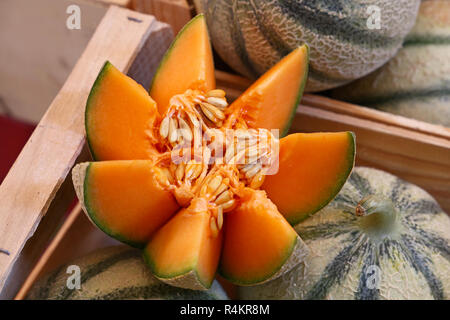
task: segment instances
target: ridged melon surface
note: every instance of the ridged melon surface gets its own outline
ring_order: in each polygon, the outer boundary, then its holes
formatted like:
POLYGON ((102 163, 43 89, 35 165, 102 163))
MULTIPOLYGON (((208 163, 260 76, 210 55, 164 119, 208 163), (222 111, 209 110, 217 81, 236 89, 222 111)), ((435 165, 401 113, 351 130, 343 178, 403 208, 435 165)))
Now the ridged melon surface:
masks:
POLYGON ((239 297, 245 299, 360 299, 364 300, 381 299, 450 299, 450 218, 427 192, 388 173, 371 168, 357 167, 334 201, 311 217, 296 226, 296 230, 311 250, 311 254, 299 265, 279 278, 262 285, 239 288, 239 297), (376 194, 380 205, 380 199, 392 202, 394 209, 384 202, 385 206, 378 206, 372 215, 358 216, 357 205, 364 197, 376 194), (376 212, 386 212, 388 215, 380 215, 376 212))
POLYGON ((340 99, 400 115, 450 127, 450 1, 424 1, 421 5, 416 25, 406 39, 403 47, 395 57, 384 66, 368 76, 335 91, 334 96, 340 99))
POLYGON ((311 49, 311 60, 307 91, 317 91, 337 87, 367 74, 379 67, 393 57, 402 44, 404 38, 414 25, 420 0, 371 0, 319 1, 301 0, 294 1, 274 0, 270 1, 262 0, 247 1, 243 0, 204 0, 202 6, 205 11, 213 45, 220 55, 233 69, 250 78, 255 78, 267 70, 285 55, 303 43, 307 43, 311 49), (369 6, 376 5, 380 10, 380 29, 371 29, 367 26, 370 15, 369 6))
POLYGON ((84 257, 77 259, 66 265, 60 267, 36 282, 26 297, 30 300, 111 300, 140 299, 201 300, 220 300, 227 299, 227 295, 216 281, 208 291, 199 291, 177 288, 163 283, 152 276, 150 271, 142 259, 140 251, 124 246, 115 246, 98 250, 84 257), (75 265, 80 267, 81 275, 81 289, 70 290, 67 286, 67 280, 70 274, 66 273, 68 265, 75 265))

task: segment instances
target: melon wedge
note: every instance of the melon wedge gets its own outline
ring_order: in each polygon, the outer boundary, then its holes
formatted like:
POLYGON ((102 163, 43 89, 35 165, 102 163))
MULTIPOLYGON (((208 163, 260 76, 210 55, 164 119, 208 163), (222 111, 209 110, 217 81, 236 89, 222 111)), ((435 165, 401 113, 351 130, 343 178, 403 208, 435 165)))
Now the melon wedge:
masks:
POLYGON ((150 95, 157 103, 160 114, 164 114, 168 106, 170 98, 175 95, 184 93, 188 89, 198 89, 206 92, 215 88, 214 62, 206 24, 203 14, 199 14, 188 23, 184 27, 177 36, 163 58, 153 79, 150 89, 150 95))
POLYGON ((222 231, 216 237, 212 236, 210 225, 210 214, 207 209, 207 200, 198 198, 200 199, 194 199, 189 207, 180 211, 152 237, 144 252, 144 257, 156 277, 165 282, 172 285, 191 289, 204 290, 210 287, 214 279, 220 256, 220 252, 222 241, 222 231))
POLYGON ((266 191, 269 198, 274 202, 278 209, 291 224, 295 225, 328 204, 337 194, 349 176, 353 167, 355 158, 355 138, 352 132, 338 132, 336 133, 300 133, 292 134, 280 140, 279 169, 277 174, 266 176, 262 189, 266 191))
POLYGON ((159 186, 151 161, 143 160, 125 160, 123 161, 109 161, 78 164, 73 170, 73 179, 78 198, 92 222, 111 237, 135 247, 144 247, 153 233, 163 225, 179 208, 172 194, 159 186))
POLYGON ((280 213, 275 206, 267 197, 264 191, 245 188, 241 196, 241 205, 235 210, 226 215, 224 230, 224 242, 219 269, 220 274, 226 279, 235 284, 244 285, 254 285, 274 279, 302 261, 309 251, 304 243, 298 236, 296 232, 280 213))
POLYGON ((309 49, 307 45, 303 45, 287 55, 249 87, 230 107, 233 111, 241 114, 246 121, 249 127, 256 128, 276 129, 280 130, 280 137, 284 136, 288 132, 291 122, 301 98, 307 78, 309 58, 309 49))
POLYGON ((147 159, 158 153, 153 145, 153 130, 159 117, 156 104, 150 97, 145 89, 132 79, 122 73, 107 61, 101 70, 90 92, 87 102, 85 114, 85 124, 87 139, 94 160, 118 160, 147 159))

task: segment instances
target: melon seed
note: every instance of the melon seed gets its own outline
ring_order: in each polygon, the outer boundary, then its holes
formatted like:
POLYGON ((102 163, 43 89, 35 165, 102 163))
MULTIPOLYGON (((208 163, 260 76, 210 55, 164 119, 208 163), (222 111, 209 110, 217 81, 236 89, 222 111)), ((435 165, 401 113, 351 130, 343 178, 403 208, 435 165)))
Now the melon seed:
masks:
POLYGON ((172 143, 176 142, 178 137, 177 134, 178 124, 175 118, 170 118, 169 125, 169 142, 172 143))
POLYGON ((233 210, 235 205, 235 201, 236 200, 232 199, 223 204, 221 204, 222 209, 223 207, 223 212, 227 212, 233 210))
POLYGON ((215 203, 219 205, 223 204, 231 200, 232 198, 232 193, 228 190, 222 193, 215 199, 215 203))
POLYGON ((221 230, 223 225, 223 207, 219 206, 218 208, 217 217, 217 225, 219 230, 221 230))
POLYGON ((219 109, 213 105, 208 103, 203 103, 202 106, 206 107, 215 117, 221 120, 225 119, 225 116, 223 112, 219 109))
POLYGON ((163 139, 167 138, 169 131, 169 117, 166 116, 162 121, 160 125, 160 134, 163 139))
POLYGON ((250 186, 250 188, 254 189, 258 189, 263 183, 265 179, 265 175, 260 171, 259 173, 255 175, 251 181, 250 186))
POLYGON ((184 163, 180 163, 177 167, 175 173, 175 175, 177 180, 180 181, 182 180, 185 173, 185 167, 184 163))
POLYGON ((207 98, 210 97, 222 98, 225 97, 226 94, 224 90, 220 89, 212 89, 214 90, 210 90, 206 95, 207 98))
POLYGON ((214 238, 217 237, 218 233, 218 227, 217 229, 216 219, 213 217, 211 217, 210 220, 210 227, 212 234, 212 235, 214 238))
POLYGON ((217 189, 218 189, 221 184, 222 180, 222 176, 221 175, 218 175, 213 178, 213 180, 212 178, 208 184, 208 193, 210 194, 214 194, 217 189))
POLYGON ((212 105, 221 109, 225 109, 228 105, 228 104, 225 99, 221 98, 213 97, 208 97, 206 100, 208 103, 212 105))
POLYGON ((191 129, 185 120, 181 118, 178 119, 178 120, 180 127, 181 130, 180 130, 183 137, 186 141, 190 142, 192 139, 192 134, 191 129))
POLYGON ((216 123, 218 120, 208 108, 202 103, 201 105, 200 103, 200 107, 204 115, 210 120, 214 123, 216 123))

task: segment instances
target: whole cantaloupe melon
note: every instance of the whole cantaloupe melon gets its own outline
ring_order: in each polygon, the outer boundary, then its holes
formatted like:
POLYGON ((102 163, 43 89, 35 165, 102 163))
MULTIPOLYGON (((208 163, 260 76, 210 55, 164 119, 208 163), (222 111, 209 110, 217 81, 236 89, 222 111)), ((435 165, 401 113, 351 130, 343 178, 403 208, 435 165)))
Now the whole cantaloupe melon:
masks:
POLYGON ((414 24, 420 0, 342 0, 336 1, 314 0, 298 0, 294 1, 276 0, 268 1, 264 0, 204 0, 201 4, 197 3, 196 7, 205 11, 209 30, 214 47, 222 58, 236 71, 250 78, 255 78, 267 70, 285 55, 303 43, 307 43, 311 47, 309 76, 306 91, 318 91, 332 88, 342 85, 366 75, 382 65, 392 58, 401 46, 405 37, 414 24))
POLYGON ((239 298, 246 299, 355 299, 359 300, 392 299, 450 299, 450 219, 433 198, 425 191, 388 173, 371 168, 357 167, 334 201, 317 213, 296 226, 296 230, 311 250, 311 254, 299 265, 281 277, 262 285, 239 288, 239 298))
POLYGON ((434 1, 424 1, 421 5, 416 24, 406 39, 403 47, 394 58, 381 68, 371 74, 344 87, 337 89, 333 92, 334 96, 340 99, 400 115, 450 127, 450 1, 432 0, 434 1))
POLYGON ((228 299, 219 283, 215 281, 210 289, 206 291, 197 291, 173 287, 158 280, 153 276, 143 260, 141 251, 122 245, 98 250, 61 267, 39 280, 34 285, 26 299, 36 300, 113 300, 136 299, 170 299, 185 300, 196 299, 203 300, 228 299), (67 273, 67 269, 70 264, 80 267, 81 283, 81 289, 71 289, 67 287, 67 282, 72 273, 67 273))

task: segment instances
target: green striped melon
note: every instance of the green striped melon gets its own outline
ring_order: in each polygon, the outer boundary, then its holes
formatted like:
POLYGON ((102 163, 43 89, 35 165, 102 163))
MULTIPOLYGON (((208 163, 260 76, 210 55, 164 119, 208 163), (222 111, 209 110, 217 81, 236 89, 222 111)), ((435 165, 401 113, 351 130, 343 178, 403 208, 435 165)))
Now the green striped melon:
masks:
POLYGON ((298 0, 294 1, 278 0, 205 0, 196 6, 205 11, 209 30, 214 47, 221 57, 226 62, 236 71, 250 78, 255 78, 267 70, 285 55, 305 42, 310 46, 310 65, 308 81, 306 91, 318 91, 336 87, 361 77, 373 71, 391 59, 401 46, 405 37, 414 25, 420 0, 342 0, 338 1, 320 0, 298 0), (372 23, 376 20, 377 11, 372 11, 373 5, 379 7, 380 29, 372 23))
POLYGON ((29 292, 27 299, 36 299, 41 300, 45 299, 70 300, 107 300, 130 299, 176 299, 180 300, 197 299, 205 300, 228 299, 219 283, 214 281, 212 287, 206 291, 199 291, 177 288, 161 282, 151 275, 150 271, 143 260, 140 251, 122 245, 97 250, 93 253, 61 267, 38 281, 29 292), (66 284, 70 275, 66 273, 68 265, 75 265, 80 267, 81 279, 81 289, 69 289, 66 284))
POLYGON ((396 56, 383 67, 364 78, 354 82, 342 88, 336 89, 333 93, 337 98, 396 114, 450 127, 450 1, 432 0, 434 1, 424 1, 421 5, 416 25, 406 39, 403 47, 396 56))
POLYGON ((280 278, 259 286, 239 287, 239 297, 245 299, 437 299, 450 299, 450 220, 431 196, 422 189, 383 171, 358 166, 334 201, 311 217, 296 226, 296 230, 309 247, 312 253, 298 266, 280 278))

